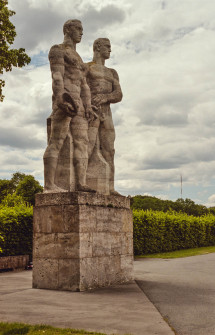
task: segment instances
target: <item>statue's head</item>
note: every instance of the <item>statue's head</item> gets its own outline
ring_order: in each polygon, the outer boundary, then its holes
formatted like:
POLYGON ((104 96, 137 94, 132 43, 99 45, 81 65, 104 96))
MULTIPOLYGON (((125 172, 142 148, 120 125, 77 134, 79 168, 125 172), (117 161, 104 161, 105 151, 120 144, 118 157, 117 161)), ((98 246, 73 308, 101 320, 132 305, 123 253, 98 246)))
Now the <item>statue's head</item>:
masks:
POLYGON ((99 53, 101 57, 105 58, 103 59, 108 59, 110 58, 111 48, 110 40, 107 38, 99 38, 94 41, 93 48, 94 53, 99 53))
POLYGON ((74 20, 69 20, 64 23, 63 30, 64 35, 66 35, 70 37, 75 43, 79 43, 81 40, 83 33, 83 29, 81 21, 76 19, 72 19, 74 20))

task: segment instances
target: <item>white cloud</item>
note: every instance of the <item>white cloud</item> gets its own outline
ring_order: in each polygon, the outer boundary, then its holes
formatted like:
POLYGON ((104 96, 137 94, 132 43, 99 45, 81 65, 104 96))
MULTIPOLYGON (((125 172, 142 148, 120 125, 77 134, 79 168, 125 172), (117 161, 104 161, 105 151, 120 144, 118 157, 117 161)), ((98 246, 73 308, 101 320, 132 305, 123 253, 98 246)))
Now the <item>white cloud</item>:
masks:
POLYGON ((51 77, 47 57, 47 53, 51 45, 63 42, 62 24, 69 18, 78 18, 83 21, 84 31, 83 39, 77 50, 85 61, 92 59, 92 42, 98 37, 109 37, 112 44, 111 59, 107 61, 107 66, 115 68, 119 75, 124 96, 122 102, 112 107, 116 131, 116 188, 124 194, 149 194, 175 198, 180 197, 180 173, 183 177, 184 195, 205 203, 213 192, 213 181, 215 177, 215 98, 215 64, 214 60, 215 48, 215 28, 214 17, 215 3, 209 0, 182 0, 148 0, 144 1, 134 0, 107 0, 102 2, 98 0, 83 1, 55 0, 9 0, 10 6, 17 12, 13 19, 17 32, 16 47, 24 47, 33 57, 33 64, 25 69, 18 69, 6 75, 5 101, 1 106, 0 122, 3 129, 0 136, 4 159, 1 163, 0 179, 4 174, 8 177, 8 171, 15 172, 17 167, 22 167, 22 162, 42 180, 42 156, 46 141, 46 119, 51 111, 51 77), (17 164, 13 166, 11 157, 5 148, 10 148, 17 157, 17 164), (40 159, 35 165, 34 158, 40 159), (31 158, 27 153, 31 150, 31 158))

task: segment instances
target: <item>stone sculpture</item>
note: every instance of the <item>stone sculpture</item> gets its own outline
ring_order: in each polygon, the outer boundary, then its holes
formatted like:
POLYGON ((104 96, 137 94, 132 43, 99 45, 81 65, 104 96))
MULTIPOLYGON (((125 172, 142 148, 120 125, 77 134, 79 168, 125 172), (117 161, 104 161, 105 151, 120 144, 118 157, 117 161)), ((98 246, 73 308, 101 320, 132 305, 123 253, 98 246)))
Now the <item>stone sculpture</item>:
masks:
POLYGON ((93 61, 85 65, 76 50, 76 44, 80 42, 83 34, 82 23, 78 20, 68 20, 64 25, 63 29, 64 35, 64 40, 62 44, 55 45, 50 49, 49 56, 50 66, 52 75, 53 101, 53 109, 50 119, 49 117, 50 124, 48 128, 48 145, 44 155, 44 169, 45 183, 44 192, 51 192, 82 191, 93 192, 97 191, 104 194, 118 194, 114 189, 114 146, 115 134, 110 107, 111 103, 121 102, 122 96, 118 75, 116 71, 105 66, 105 60, 110 57, 111 48, 110 41, 106 38, 100 38, 95 41, 93 47, 94 52, 93 61), (66 143, 69 136, 70 140, 69 149, 66 150, 66 143), (88 170, 88 162, 91 158, 90 164, 88 170), (64 167, 68 165, 67 169, 64 167))
POLYGON ((115 134, 110 107, 111 103, 119 102, 122 98, 122 94, 118 76, 116 71, 105 66, 105 60, 110 57, 111 48, 110 41, 105 38, 99 38, 94 43, 94 56, 92 62, 85 65, 76 51, 76 44, 80 42, 83 32, 82 23, 77 20, 69 20, 64 25, 64 42, 51 48, 49 55, 53 88, 53 111, 48 121, 48 146, 44 154, 45 188, 44 193, 36 194, 34 212, 33 255, 33 288, 45 289, 81 291, 127 282, 133 279, 133 231, 132 212, 130 208, 130 199, 120 195, 114 190, 114 146, 115 134))
POLYGON ((105 67, 105 60, 110 58, 111 46, 109 39, 105 38, 99 38, 94 41, 93 48, 94 54, 92 62, 87 64, 87 82, 91 91, 92 104, 96 106, 97 108, 98 119, 90 123, 89 132, 89 146, 88 153, 90 159, 96 141, 99 141, 99 147, 102 155, 108 164, 109 166, 109 175, 108 179, 109 187, 109 194, 117 195, 119 193, 114 190, 114 148, 115 132, 111 113, 110 104, 119 102, 122 98, 122 93, 117 72, 113 69, 105 67))
POLYGON ((45 192, 65 192, 66 190, 56 185, 55 178, 59 155, 61 149, 69 131, 71 131, 73 140, 73 161, 75 173, 76 185, 76 190, 81 191, 94 191, 86 185, 86 174, 88 163, 88 119, 96 117, 91 106, 91 100, 90 91, 86 81, 85 72, 85 67, 81 58, 76 51, 76 44, 80 42, 83 34, 82 23, 78 20, 68 20, 64 25, 63 29, 64 35, 64 39, 63 44, 55 45, 50 49, 49 58, 52 75, 53 101, 53 111, 51 115, 51 129, 47 148, 44 155, 44 160, 45 192))

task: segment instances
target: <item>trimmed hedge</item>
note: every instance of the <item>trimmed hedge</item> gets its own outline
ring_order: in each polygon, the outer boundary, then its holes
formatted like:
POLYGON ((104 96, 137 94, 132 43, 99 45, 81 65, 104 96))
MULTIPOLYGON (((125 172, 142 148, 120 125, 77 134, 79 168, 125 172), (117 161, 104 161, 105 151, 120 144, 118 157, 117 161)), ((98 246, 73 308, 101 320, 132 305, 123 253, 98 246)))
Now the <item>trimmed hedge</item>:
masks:
POLYGON ((33 206, 27 206, 22 204, 18 204, 13 207, 9 207, 5 206, 0 208, 0 256, 5 256, 24 255, 26 254, 32 256, 32 246, 33 224, 33 206))
POLYGON ((171 251, 206 246, 215 245, 215 215, 207 215, 200 217, 188 216, 190 215, 170 212, 165 213, 163 212, 148 210, 133 210, 134 234, 134 254, 137 255, 171 251))

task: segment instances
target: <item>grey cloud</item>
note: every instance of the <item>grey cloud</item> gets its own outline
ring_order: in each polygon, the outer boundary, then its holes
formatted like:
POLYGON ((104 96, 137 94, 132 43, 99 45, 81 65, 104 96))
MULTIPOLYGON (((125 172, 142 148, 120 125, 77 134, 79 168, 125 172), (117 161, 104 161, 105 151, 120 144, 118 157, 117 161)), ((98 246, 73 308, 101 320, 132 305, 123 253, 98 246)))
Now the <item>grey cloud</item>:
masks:
MULTIPOLYGON (((36 48, 41 41, 45 41, 49 43, 51 39, 58 34, 58 29, 63 35, 62 28, 62 23, 64 22, 63 13, 54 11, 52 7, 48 9, 40 8, 31 8, 28 2, 24 1, 23 3, 19 2, 19 6, 17 7, 16 14, 11 20, 15 24, 17 32, 17 36, 15 40, 14 47, 24 47, 28 52, 36 48)), ((47 45, 47 49, 49 48, 47 45)))
POLYGON ((192 32, 196 29, 202 26, 203 25, 199 25, 197 26, 189 26, 181 27, 175 30, 174 35, 174 39, 178 39, 182 38, 188 34, 192 32))
POLYGON ((123 118, 122 114, 121 113, 118 108, 120 108, 116 105, 112 105, 111 107, 113 119, 114 125, 115 127, 120 126, 122 125, 124 121, 123 118))
POLYGON ((171 138, 169 138, 169 144, 163 145, 159 145, 153 152, 146 154, 144 158, 140 159, 137 163, 137 170, 140 169, 147 170, 154 169, 158 170, 173 169, 184 167, 190 164, 196 164, 200 163, 213 162, 215 161, 214 148, 214 141, 197 141, 193 138, 194 139, 190 138, 189 142, 176 143, 176 145, 171 143, 171 138))
POLYGON ((90 5, 85 13, 82 18, 87 33, 90 32, 94 32, 99 29, 105 27, 103 26, 111 25, 117 22, 121 22, 124 21, 125 17, 125 12, 121 9, 118 7, 114 5, 108 5, 104 7, 99 11, 94 8, 94 7, 90 5))
POLYGON ((194 97, 191 95, 187 95, 182 93, 180 94, 174 93, 176 94, 166 94, 160 97, 156 97, 153 99, 146 99, 141 101, 137 106, 138 110, 138 115, 143 123, 147 125, 151 125, 174 126, 183 126, 188 124, 188 113, 190 109, 193 104, 194 97))
POLYGON ((158 169, 156 170, 165 169, 171 169, 178 168, 184 164, 189 163, 189 161, 188 159, 184 159, 184 161, 181 160, 181 157, 175 158, 167 159, 160 157, 150 157, 152 158, 147 158, 143 163, 144 169, 158 169))
POLYGON ((39 112, 35 114, 30 118, 26 121, 26 124, 34 124, 40 126, 44 128, 45 127, 47 118, 50 116, 51 112, 51 107, 50 110, 42 110, 39 112))
POLYGON ((165 10, 167 5, 165 1, 162 1, 161 4, 161 9, 164 10, 165 10))
POLYGON ((2 164, 9 165, 15 165, 13 164, 20 165, 24 165, 28 163, 28 160, 24 157, 23 156, 21 157, 15 154, 16 155, 11 155, 8 157, 4 157, 2 163, 2 164))
POLYGON ((108 25, 109 26, 117 22, 122 22, 125 17, 125 12, 121 9, 114 5, 108 5, 99 10, 91 5, 86 6, 82 8, 71 2, 71 11, 69 11, 69 15, 63 11, 56 11, 54 5, 47 8, 31 8, 28 2, 25 1, 17 6, 17 11, 14 3, 16 14, 12 19, 12 20, 16 27, 17 35, 14 45, 16 47, 25 47, 27 52, 31 52, 39 46, 43 45, 43 50, 48 50, 52 44, 61 42, 63 38, 62 28, 65 21, 70 18, 76 17, 82 21, 84 26, 84 34, 86 37, 103 27, 108 25))
POLYGON ((22 128, 9 128, 11 129, 0 128, 0 145, 3 146, 7 146, 15 148, 27 149, 31 149, 44 148, 45 146, 45 142, 34 137, 32 133, 31 129, 27 130, 22 128))

